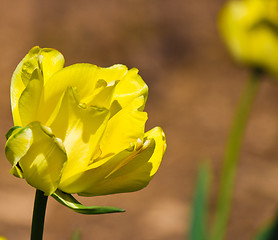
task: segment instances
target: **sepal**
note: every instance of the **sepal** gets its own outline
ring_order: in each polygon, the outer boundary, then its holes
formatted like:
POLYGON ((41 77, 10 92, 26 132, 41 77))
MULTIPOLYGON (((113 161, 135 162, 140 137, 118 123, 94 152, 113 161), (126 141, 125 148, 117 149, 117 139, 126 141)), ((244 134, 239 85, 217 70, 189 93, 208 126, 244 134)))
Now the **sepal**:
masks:
POLYGON ((125 212, 125 210, 123 209, 118 208, 114 207, 91 206, 85 206, 83 205, 78 201, 70 194, 65 193, 59 190, 55 190, 57 191, 51 195, 54 199, 63 205, 78 213, 90 215, 97 214, 113 213, 120 212, 125 212))

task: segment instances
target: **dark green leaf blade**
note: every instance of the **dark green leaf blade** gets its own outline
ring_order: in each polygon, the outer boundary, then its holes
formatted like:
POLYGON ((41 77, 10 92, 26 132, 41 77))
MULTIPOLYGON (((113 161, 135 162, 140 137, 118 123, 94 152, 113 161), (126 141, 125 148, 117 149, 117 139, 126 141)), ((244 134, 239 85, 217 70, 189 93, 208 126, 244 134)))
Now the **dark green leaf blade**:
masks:
POLYGON ((84 206, 71 195, 63 192, 59 190, 58 190, 53 194, 51 195, 53 198, 63 205, 69 208, 78 213, 91 215, 94 214, 104 214, 108 213, 125 212, 125 210, 123 209, 113 207, 91 206, 84 206))

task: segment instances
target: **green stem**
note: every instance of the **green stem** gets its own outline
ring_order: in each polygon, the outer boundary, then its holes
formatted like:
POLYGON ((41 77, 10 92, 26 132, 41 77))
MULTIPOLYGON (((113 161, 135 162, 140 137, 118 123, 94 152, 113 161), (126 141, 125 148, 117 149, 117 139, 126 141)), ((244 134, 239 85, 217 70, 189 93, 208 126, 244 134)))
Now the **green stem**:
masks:
POLYGON ((222 240, 225 236, 229 215, 235 175, 242 141, 244 133, 247 123, 250 111, 252 107, 259 85, 261 73, 255 70, 253 70, 252 74, 244 90, 239 103, 227 142, 226 151, 224 156, 224 160, 221 172, 220 181, 219 193, 217 201, 215 217, 214 224, 212 229, 212 233, 211 240, 222 240))
POLYGON ((37 189, 35 199, 33 213, 32 225, 31 234, 31 240, 42 240, 43 238, 44 221, 45 217, 45 213, 47 202, 48 196, 45 196, 43 192, 37 189))

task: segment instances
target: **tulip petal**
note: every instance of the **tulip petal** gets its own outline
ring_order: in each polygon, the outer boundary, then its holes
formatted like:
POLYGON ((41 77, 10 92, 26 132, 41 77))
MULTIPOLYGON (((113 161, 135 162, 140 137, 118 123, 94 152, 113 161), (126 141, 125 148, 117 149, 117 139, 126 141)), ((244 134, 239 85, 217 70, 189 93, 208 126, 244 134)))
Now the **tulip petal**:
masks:
POLYGON ((54 49, 48 48, 42 48, 38 57, 41 70, 42 70, 44 81, 44 85, 52 75, 62 69, 64 65, 65 61, 63 55, 58 51, 54 49))
POLYGON ((21 129, 23 128, 19 126, 15 126, 10 129, 8 131, 5 136, 6 138, 7 141, 10 137, 11 136, 13 135, 21 129))
POLYGON ((12 130, 11 128, 7 134, 7 137, 9 133, 9 137, 6 143, 5 148, 5 154, 9 162, 11 163, 12 167, 10 173, 17 177, 23 178, 22 172, 22 170, 19 166, 18 163, 22 157, 26 154, 30 147, 32 143, 32 132, 30 128, 26 127, 25 128, 17 127, 18 128, 13 127, 12 130))
POLYGON ((31 77, 31 73, 28 72, 33 71, 35 68, 30 60, 34 55, 38 54, 39 50, 39 47, 33 47, 29 52, 22 60, 18 65, 15 70, 12 77, 11 82, 10 93, 11 101, 11 105, 14 123, 16 125, 21 125, 20 116, 19 117, 18 106, 18 101, 21 95, 27 84, 26 79, 25 80, 27 73, 29 73, 31 77), (29 71, 28 70, 27 65, 29 65, 31 70, 29 71))
POLYGON ((48 48, 44 48, 42 49, 37 46, 32 48, 29 52, 22 60, 18 65, 12 76, 10 93, 11 91, 11 103, 14 121, 15 125, 21 125, 21 122, 18 110, 18 102, 21 95, 25 88, 28 84, 33 73, 35 69, 39 69, 43 74, 45 81, 54 73, 62 68, 64 64, 64 60, 63 55, 56 50, 48 48))
POLYGON ((97 78, 99 79, 103 79, 104 80, 108 83, 112 81, 119 80, 121 80, 128 72, 128 68, 124 65, 120 64, 116 64, 110 67, 104 68, 99 67, 98 72, 97 78))
MULTIPOLYGON (((134 68, 129 70, 125 65, 117 64, 107 68, 99 68, 97 76, 98 79, 104 79, 106 82, 111 84, 112 81, 119 81, 116 87, 114 92, 112 101, 113 103, 117 102, 120 106, 119 110, 125 107, 131 103, 135 98, 143 96, 144 98, 144 104, 142 105, 140 110, 142 111, 144 108, 148 93, 148 87, 142 79, 138 74, 138 69, 134 68)), ((118 112, 110 109, 111 112, 118 112)), ((110 103, 111 107, 115 106, 110 103)), ((98 104, 95 105, 99 106, 98 104)))
MULTIPOLYGON (((69 178, 65 179, 62 179, 58 188, 63 191, 71 194, 75 193, 79 193, 86 192, 92 188, 97 187, 98 183, 105 179, 105 176, 112 172, 115 167, 123 161, 129 157, 133 155, 134 146, 133 146, 115 155, 109 155, 98 161, 93 163, 83 172, 73 175, 69 178)), ((94 194, 97 195, 99 194, 94 194)))
POLYGON ((75 64, 70 66, 63 69, 52 76, 46 83, 44 87, 44 98, 39 113, 40 119, 44 124, 48 121, 57 104, 61 98, 68 87, 72 87, 76 89, 81 99, 87 96, 90 91, 94 90, 97 81, 96 76, 98 67, 94 65, 90 64, 75 64))
POLYGON ((125 149, 130 146, 130 143, 133 143, 140 139, 142 140, 144 136, 145 124, 147 120, 147 113, 139 111, 137 110, 145 104, 142 96, 139 98, 135 99, 126 107, 121 110, 111 118, 108 122, 107 127, 104 134, 100 144, 100 150, 102 151, 102 155, 105 156, 112 153, 114 154, 119 152, 125 149))
POLYGON ((63 146, 60 140, 54 137, 50 129, 42 125, 38 122, 33 122, 21 130, 10 137, 6 145, 6 156, 13 165, 18 164, 18 167, 21 171, 22 175, 30 185, 42 191, 47 195, 50 195, 55 192, 60 181, 62 171, 64 164, 67 160, 67 156, 63 146))
POLYGON ((68 155, 68 160, 63 173, 63 179, 82 171, 87 167, 93 154, 99 150, 99 142, 106 127, 106 124, 109 118, 109 111, 104 108, 100 108, 92 106, 87 107, 83 104, 79 104, 77 93, 73 89, 69 87, 63 97, 56 116, 49 125, 57 137, 62 139, 68 155))
POLYGON ((86 104, 91 105, 105 108, 109 109, 111 105, 111 101, 113 97, 113 93, 119 81, 113 81, 109 83, 102 79, 99 79, 95 87, 94 93, 87 97, 81 100, 86 104))
MULTIPOLYGON (((130 192, 139 190, 147 186, 150 181, 157 171, 160 165, 161 161, 166 149, 166 144, 165 135, 161 128, 157 127, 151 130, 145 134, 144 142, 141 149, 137 150, 138 154, 134 158, 126 160, 116 167, 110 174, 105 177, 105 181, 97 185, 97 189, 92 191, 103 191, 104 188, 106 192, 110 189, 111 193, 130 192)), ((89 192, 84 195, 90 194, 90 190, 89 192)))
POLYGON ((138 97, 143 96, 144 98, 144 104, 140 110, 143 111, 147 99, 148 93, 148 87, 142 79, 138 73, 138 69, 134 68, 128 71, 123 78, 118 84, 114 93, 114 100, 118 102, 121 106, 123 108, 129 104, 132 100, 138 97))
POLYGON ((152 162, 152 169, 150 173, 150 176, 153 176, 157 171, 160 165, 162 159, 165 153, 167 147, 165 134, 161 127, 156 127, 145 133, 145 138, 150 139, 154 139, 154 140, 156 144, 155 148, 154 153, 149 161, 150 162, 152 162))
POLYGON ((113 96, 114 87, 116 86, 118 81, 125 75, 127 71, 127 67, 123 65, 115 65, 111 67, 107 68, 102 68, 95 65, 89 64, 75 64, 65 68, 54 75, 48 81, 45 86, 44 105, 46 107, 42 107, 41 117, 45 123, 66 89, 69 87, 73 87, 77 89, 80 97, 80 101, 87 104, 94 105, 101 107, 105 107, 109 103, 104 104, 104 102, 97 99, 101 97, 97 96, 101 89, 106 89, 104 93, 102 93, 101 98, 105 97, 109 99, 113 96))
POLYGON ((38 69, 35 69, 33 72, 29 82, 28 82, 27 86, 20 97, 18 105, 18 107, 21 123, 24 126, 31 122, 38 120, 37 118, 37 114, 40 102, 43 85, 43 80, 41 75, 38 69))
POLYGON ((165 136, 161 128, 157 127, 146 133, 143 144, 138 148, 135 146, 125 150, 113 156, 109 156, 101 160, 90 165, 88 169, 83 174, 79 174, 64 182, 61 181, 59 188, 60 189, 69 193, 77 193, 83 196, 93 196, 135 191, 142 189, 147 185, 157 171, 166 148, 165 136))
POLYGON ((278 37, 277 39, 278 25, 277 17, 278 1, 251 0, 245 0, 243 1, 228 1, 220 12, 219 21, 219 27, 222 37, 230 52, 238 63, 253 68, 259 68, 277 76, 278 72, 277 64, 278 58, 277 54, 278 48, 278 37))
MULTIPOLYGON (((88 64, 74 64, 59 71, 50 78, 45 85, 44 99, 40 114, 42 122, 46 122, 54 108, 66 89, 71 86, 77 89, 80 97, 80 102, 101 107, 110 108, 106 105, 112 105, 109 102, 117 101, 121 107, 116 109, 119 110, 129 104, 133 99, 143 95, 146 101, 148 90, 147 86, 138 74, 138 70, 136 69, 127 70, 127 67, 123 65, 116 65, 106 68, 97 67, 96 65, 88 64), (96 96, 99 92, 101 83, 107 86, 101 86, 105 90, 100 96, 96 96), (100 98, 105 98, 105 101, 97 100, 100 98)), ((144 107, 143 104, 141 111, 144 107)))

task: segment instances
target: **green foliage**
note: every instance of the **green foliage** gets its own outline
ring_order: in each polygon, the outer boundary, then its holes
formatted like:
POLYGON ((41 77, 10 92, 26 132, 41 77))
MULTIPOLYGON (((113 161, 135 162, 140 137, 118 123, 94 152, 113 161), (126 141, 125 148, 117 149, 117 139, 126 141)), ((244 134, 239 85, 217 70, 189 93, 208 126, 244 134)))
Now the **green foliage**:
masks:
POLYGON ((191 240, 205 240, 207 237, 207 222, 208 200, 209 191, 210 179, 210 175, 211 175, 209 166, 206 164, 202 164, 199 168, 197 183, 195 197, 194 197, 192 209, 193 209, 191 221, 190 233, 189 238, 191 240))

